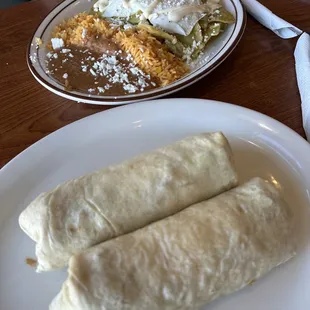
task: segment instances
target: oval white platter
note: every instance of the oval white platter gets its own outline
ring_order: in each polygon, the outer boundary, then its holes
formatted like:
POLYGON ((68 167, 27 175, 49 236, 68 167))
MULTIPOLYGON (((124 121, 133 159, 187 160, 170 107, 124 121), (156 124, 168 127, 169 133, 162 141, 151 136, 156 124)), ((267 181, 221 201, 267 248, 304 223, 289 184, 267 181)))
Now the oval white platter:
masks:
POLYGON ((34 244, 18 227, 18 215, 41 191, 46 191, 67 180, 97 169, 129 158, 142 152, 156 148, 195 133, 210 131, 222 131, 228 138, 235 154, 237 169, 242 182, 254 176, 260 176, 272 182, 282 190, 284 196, 294 209, 298 223, 299 249, 297 257, 276 269, 244 290, 218 300, 205 307, 206 310, 303 310, 310 309, 310 200, 309 196, 310 184, 310 146, 304 139, 284 125, 266 116, 244 108, 220 102, 192 99, 166 99, 133 104, 93 115, 71 124, 51 134, 33 145, 15 158, 0 170, 0 309, 12 310, 23 309, 47 309, 50 302, 60 289, 62 283, 66 277, 66 270, 38 274, 29 266, 25 262, 26 257, 34 257, 34 244))
POLYGON ((223 0, 223 6, 233 14, 236 20, 234 24, 228 26, 224 33, 223 33, 211 43, 207 46, 201 59, 192 68, 190 73, 177 81, 167 86, 158 88, 140 93, 134 94, 115 96, 102 96, 76 91, 69 91, 64 89, 64 85, 60 83, 50 75, 46 73, 46 65, 45 61, 47 50, 44 45, 37 50, 36 38, 40 38, 45 43, 50 40, 53 29, 64 20, 69 18, 81 12, 89 11, 93 3, 92 1, 84 0, 65 0, 52 10, 37 28, 32 38, 27 51, 27 61, 29 69, 36 80, 47 89, 58 95, 68 99, 91 104, 108 105, 115 105, 157 98, 173 93, 190 85, 202 78, 211 72, 227 58, 237 45, 243 34, 246 23, 246 14, 242 5, 239 0, 223 0))

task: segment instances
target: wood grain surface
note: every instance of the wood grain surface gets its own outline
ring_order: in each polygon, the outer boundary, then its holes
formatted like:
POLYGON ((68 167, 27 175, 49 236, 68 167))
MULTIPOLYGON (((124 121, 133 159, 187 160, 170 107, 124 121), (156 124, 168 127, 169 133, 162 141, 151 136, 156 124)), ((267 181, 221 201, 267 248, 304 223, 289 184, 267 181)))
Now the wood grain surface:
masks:
MULTIPOLYGON (((0 11, 0 167, 33 143, 50 133, 74 121, 97 112, 112 108, 112 106, 99 106, 82 104, 59 97, 48 91, 36 82, 29 71, 26 64, 26 51, 27 45, 37 26, 53 7, 62 1, 56 0, 35 0, 0 11)), ((248 21, 245 33, 238 46, 225 62, 209 75, 197 83, 169 97, 182 97, 205 98, 229 102, 261 112, 278 120, 304 136, 304 132, 302 128, 300 99, 296 83, 293 53, 297 39, 283 40, 248 16, 248 21)), ((310 0, 264 0, 263 3, 280 16, 305 31, 310 32, 310 0)))

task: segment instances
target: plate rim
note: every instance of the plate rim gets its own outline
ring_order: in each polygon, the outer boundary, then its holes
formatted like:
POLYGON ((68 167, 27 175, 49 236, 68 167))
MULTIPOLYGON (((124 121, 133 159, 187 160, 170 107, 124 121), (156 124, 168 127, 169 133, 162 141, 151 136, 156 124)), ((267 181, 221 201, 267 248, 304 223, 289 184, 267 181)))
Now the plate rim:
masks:
MULTIPOLYGON (((299 152, 299 150, 309 152, 310 150, 310 144, 306 141, 297 133, 289 127, 274 119, 257 111, 240 106, 223 102, 212 100, 189 98, 168 98, 166 99, 156 100, 119 107, 96 113, 71 123, 53 132, 35 143, 19 154, 18 156, 30 149, 36 146, 39 146, 30 152, 30 156, 26 153, 28 163, 29 158, 48 144, 48 149, 43 152, 47 153, 52 149, 57 148, 58 144, 65 135, 66 141, 69 135, 75 134, 77 128, 82 129, 83 125, 91 122, 95 123, 94 129, 101 122, 103 127, 110 127, 112 123, 111 131, 108 130, 101 133, 103 135, 116 134, 115 118, 118 118, 122 124, 126 123, 131 125, 131 122, 136 120, 148 113, 148 115, 142 119, 148 122, 158 118, 168 118, 167 126, 174 126, 170 119, 178 119, 178 114, 183 115, 185 121, 188 117, 185 113, 190 109, 193 109, 193 116, 189 117, 191 122, 195 121, 194 116, 198 115, 203 120, 210 118, 207 114, 199 114, 198 111, 203 111, 213 113, 221 116, 224 109, 228 115, 224 118, 230 117, 231 112, 236 112, 234 117, 248 123, 247 126, 259 127, 262 124, 270 127, 270 136, 276 138, 286 144, 284 145, 289 145, 290 141, 295 141, 297 145, 301 145, 301 148, 296 149, 294 153, 305 168, 310 167, 310 157, 308 153, 299 152), (180 105, 182 106, 180 114, 175 108, 180 105), (50 141, 45 142, 41 145, 42 141, 49 139, 52 135, 50 141), (159 110, 158 114, 154 116, 152 112, 159 110), (101 120, 108 120, 111 119, 107 124, 101 120), (59 135, 58 131, 66 131, 59 135), (161 113, 168 110, 168 114, 161 113), (126 113, 128 111, 133 113, 126 113)), ((11 175, 16 171, 24 173, 21 167, 25 166, 25 157, 8 167, 4 174, 0 168, 0 182, 5 181, 4 187, 13 185, 20 175, 11 175)), ((228 304, 224 301, 224 297, 218 299, 219 303, 223 300, 225 309, 233 308, 238 309, 237 303, 228 304)), ((305 170, 302 175, 306 181, 303 187, 310 189, 310 178, 305 170)), ((244 290, 240 290, 239 292, 229 295, 233 298, 239 298, 238 296, 246 295, 248 293, 244 290)), ((300 304, 295 304, 295 297, 292 306, 306 305, 310 304, 310 299, 306 298, 300 304)), ((55 281, 50 281, 46 278, 42 283, 51 283, 52 290, 56 289, 55 281)), ((56 294, 48 294, 54 296, 44 299, 48 305, 56 294)), ((61 281, 59 281, 59 289, 64 280, 61 275, 61 281)), ((269 130, 262 128, 260 129, 268 134, 269 130)), ((4 218, 12 218, 4 212, 4 218)), ((298 292, 300 291, 300 286, 304 284, 299 281, 298 292)), ((207 308, 213 308, 211 304, 204 305, 207 308)), ((4 211, 13 209, 3 206, 4 211)), ((263 292, 266 292, 269 287, 265 285, 263 292)), ((264 295, 260 291, 258 296, 268 296, 268 294, 264 295)), ((245 135, 252 136, 252 131, 245 135)), ((294 148, 291 146, 289 150, 291 153, 294 148)), ((14 195, 14 190, 7 195, 14 195)), ((28 240, 31 241, 25 234, 24 238, 28 240)), ((307 246, 307 253, 309 253, 310 248, 307 246)), ((306 201, 310 201, 310 196, 308 196, 306 201)), ((279 268, 286 268, 285 264, 279 268)), ((233 134, 234 137, 238 137, 238 134, 233 134)), ((0 232, 3 227, 0 223, 0 232)), ((26 266, 22 260, 21 265, 26 266)), ((302 268, 304 268, 305 264, 301 264, 302 268)), ((35 275, 31 269, 28 270, 35 275)), ((6 299, 5 302, 12 302, 6 299)), ((30 252, 33 253, 33 247, 30 252)), ((297 296, 301 296, 299 292, 297 296)), ((233 122, 230 126, 229 127, 233 126, 233 122)), ((18 159, 16 156, 14 159, 18 159)), ((0 193, 2 192, 0 187, 0 193)), ((304 270, 310 270, 309 268, 304 270)), ((250 303, 246 301, 246 304, 250 303)))
MULTIPOLYGON (((184 80, 176 85, 173 83, 163 88, 162 87, 154 89, 149 92, 131 95, 111 96, 102 96, 94 97, 87 95, 82 95, 71 93, 65 90, 59 89, 47 80, 42 77, 37 71, 31 59, 31 48, 39 28, 54 15, 57 16, 60 12, 54 13, 61 8, 60 7, 64 6, 61 11, 78 0, 73 0, 69 3, 66 1, 61 2, 52 9, 41 21, 33 33, 27 47, 26 54, 26 62, 29 70, 35 79, 45 88, 59 96, 72 100, 88 104, 105 105, 118 105, 158 98, 163 96, 172 94, 193 84, 212 72, 216 68, 232 53, 239 43, 245 31, 247 20, 247 15, 244 6, 240 0, 229 0, 235 8, 237 13, 236 2, 240 7, 241 16, 240 23, 241 23, 239 31, 226 51, 210 66, 206 63, 195 71, 202 70, 201 72, 189 74, 187 77, 183 77, 184 80), (203 69, 204 66, 208 66, 207 68, 203 69)), ((231 38, 230 37, 222 49, 223 50, 231 38)), ((221 52, 220 50, 214 57, 218 56, 221 52)), ((235 32, 235 28, 231 35, 232 37, 235 32)))
MULTIPOLYGON (((265 126, 272 128, 280 128, 284 133, 286 138, 292 137, 294 141, 310 152, 310 143, 295 131, 286 125, 271 117, 262 113, 239 105, 211 99, 189 98, 166 98, 141 102, 136 102, 129 105, 117 106, 110 109, 89 115, 66 125, 50 133, 29 146, 6 163, 0 170, 0 181, 4 172, 8 169, 14 168, 14 164, 27 152, 35 148, 40 144, 63 131, 68 130, 69 127, 76 126, 81 123, 86 123, 92 119, 104 117, 108 118, 110 114, 117 114, 124 110, 135 110, 141 108, 149 109, 149 107, 155 107, 160 104, 167 105, 174 104, 180 106, 180 104, 189 105, 193 108, 194 105, 205 105, 214 106, 241 112, 245 112, 252 118, 263 120, 265 126)), ((310 175, 309 177, 309 191, 310 189, 310 175)), ((310 166, 310 155, 309 157, 309 168, 310 166)))

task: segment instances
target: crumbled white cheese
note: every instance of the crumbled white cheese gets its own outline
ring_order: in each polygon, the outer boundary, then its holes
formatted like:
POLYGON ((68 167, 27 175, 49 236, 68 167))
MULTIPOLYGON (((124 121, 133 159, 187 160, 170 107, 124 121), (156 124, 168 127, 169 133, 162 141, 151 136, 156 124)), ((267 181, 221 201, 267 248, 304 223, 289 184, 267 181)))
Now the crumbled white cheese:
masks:
POLYGON ((52 46, 54 50, 62 48, 64 46, 64 42, 63 39, 59 38, 52 38, 51 40, 52 46))
POLYGON ((93 69, 90 69, 90 73, 94 76, 96 76, 97 75, 93 69))
POLYGON ((144 78, 140 77, 139 77, 138 81, 138 85, 143 87, 143 88, 148 86, 148 84, 145 80, 144 78))
POLYGON ((136 67, 133 65, 130 69, 131 73, 134 75, 139 75, 146 76, 147 78, 151 78, 150 77, 149 75, 145 75, 142 70, 137 67, 136 67))
POLYGON ((60 52, 61 53, 67 53, 71 52, 71 49, 67 49, 63 48, 60 52))
POLYGON ((88 66, 86 65, 82 65, 81 68, 83 72, 87 72, 87 70, 88 66))
POLYGON ((115 65, 119 62, 118 61, 115 56, 109 56, 111 57, 107 57, 107 62, 110 64, 115 65))
POLYGON ((123 26, 124 30, 126 30, 130 29, 134 27, 132 24, 126 24, 123 26))
POLYGON ((131 73, 134 75, 136 75, 138 73, 138 69, 136 68, 130 68, 131 73))
POLYGON ((85 28, 83 28, 82 33, 82 38, 84 39, 86 37, 87 33, 87 29, 85 28))
MULTIPOLYGON (((98 58, 87 50, 79 51, 85 55, 81 60, 80 67, 82 72, 89 73, 94 77, 93 86, 95 87, 87 89, 89 93, 103 93, 105 92, 116 84, 122 87, 126 93, 134 93, 138 91, 142 91, 153 83, 150 81, 151 77, 143 72, 136 64, 132 56, 132 55, 126 53, 121 50, 113 50, 109 51, 107 50, 98 58), (105 78, 108 84, 99 86, 101 76, 105 78)), ((74 57, 70 49, 64 48, 59 50, 60 55, 55 52, 47 54, 48 58, 59 58, 62 53, 65 54, 62 63, 67 61, 74 57)), ((62 75, 63 79, 68 79, 69 75, 67 72, 62 75)), ((53 62, 50 66, 54 66, 53 62)), ((57 70, 53 68, 53 70, 57 70)))
POLYGON ((129 93, 133 93, 137 91, 138 90, 137 87, 132 84, 125 84, 123 87, 125 91, 128 91, 129 93))

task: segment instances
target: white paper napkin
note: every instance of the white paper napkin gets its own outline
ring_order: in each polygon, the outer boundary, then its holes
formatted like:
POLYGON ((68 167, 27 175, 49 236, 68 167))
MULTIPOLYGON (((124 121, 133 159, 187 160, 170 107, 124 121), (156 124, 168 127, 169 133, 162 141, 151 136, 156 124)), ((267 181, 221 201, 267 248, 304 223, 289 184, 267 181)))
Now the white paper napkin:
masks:
POLYGON ((296 27, 287 22, 276 15, 271 11, 256 0, 242 0, 242 2, 249 14, 250 14, 258 21, 263 25, 275 33, 282 38, 286 39, 298 36, 303 32, 296 27))
POLYGON ((310 140, 310 35, 306 33, 303 33, 298 40, 297 43, 294 54, 295 58, 296 73, 297 77, 297 81, 301 98, 302 106, 303 125, 307 136, 307 139, 310 140))
POLYGON ((259 22, 282 38, 286 39, 295 37, 301 35, 297 42, 294 54, 295 58, 297 81, 301 99, 303 126, 305 130, 307 138, 310 142, 310 35, 306 33, 277 16, 271 11, 256 0, 242 0, 242 2, 249 13, 259 22))

